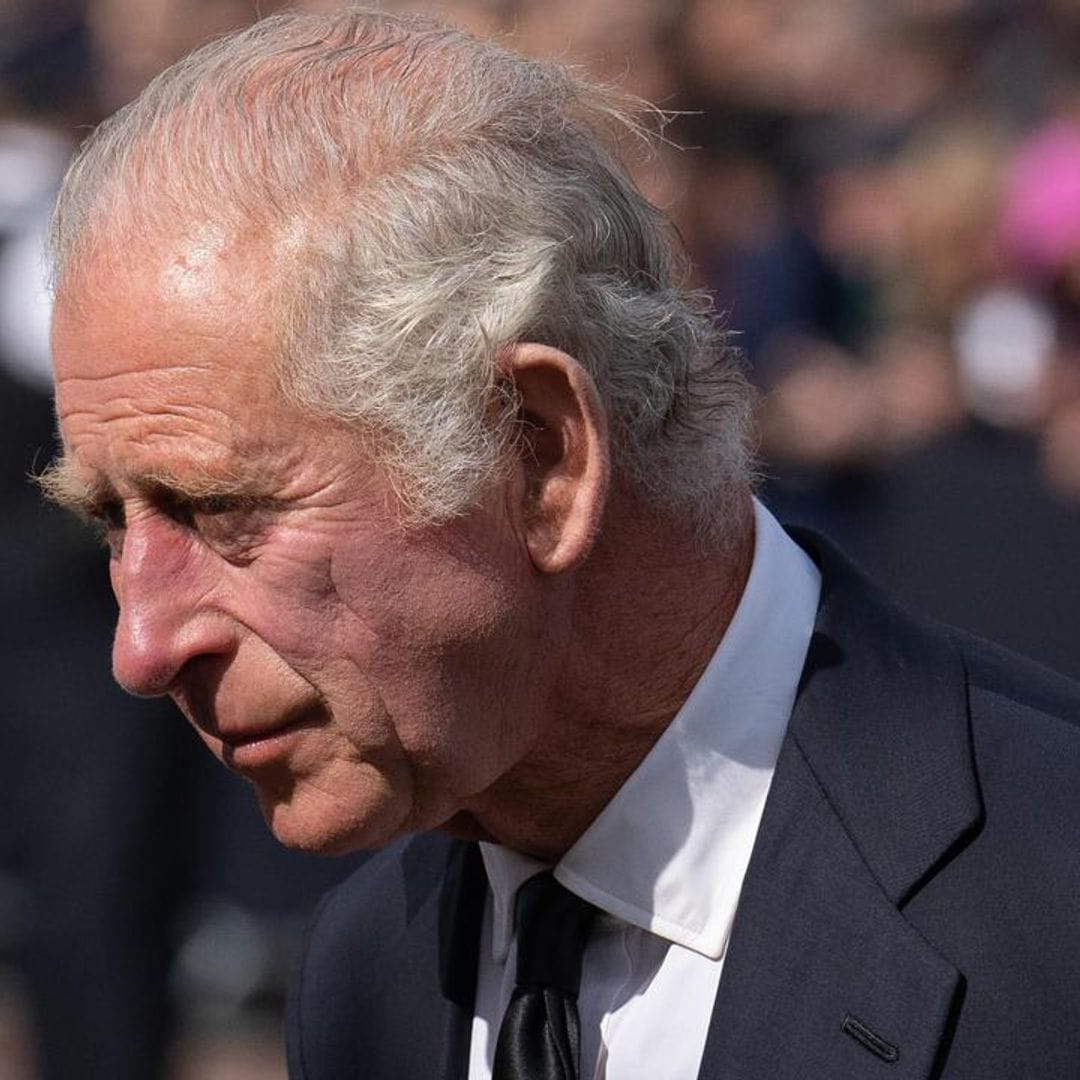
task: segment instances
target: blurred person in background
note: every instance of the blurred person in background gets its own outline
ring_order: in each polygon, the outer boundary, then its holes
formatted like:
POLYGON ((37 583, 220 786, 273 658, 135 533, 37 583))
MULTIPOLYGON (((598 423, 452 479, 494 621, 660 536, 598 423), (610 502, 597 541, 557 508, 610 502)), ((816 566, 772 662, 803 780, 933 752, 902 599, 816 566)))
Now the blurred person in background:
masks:
POLYGON ((49 302, 44 290, 43 239, 57 185, 74 148, 74 127, 93 120, 86 34, 76 7, 56 4, 9 13, 2 69, 0 276, 0 398, 3 481, 2 656, 6 709, 0 734, 8 767, 4 821, 11 834, 5 850, 21 918, 14 932, 32 1011, 37 1075, 50 1079, 77 1075, 139 1077, 156 1076, 162 1067, 167 1016, 166 977, 173 863, 160 841, 161 815, 154 813, 165 771, 151 763, 160 755, 168 771, 179 744, 153 724, 156 708, 125 701, 101 674, 112 604, 99 587, 100 555, 26 492, 25 478, 53 445, 48 355, 49 302))
MULTIPOLYGON (((908 222, 904 230, 911 262, 904 304, 894 315, 893 341, 901 327, 913 326, 936 343, 941 373, 951 384, 952 418, 880 458, 874 482, 866 497, 859 553, 909 603, 1021 650, 1066 673, 1080 676, 1080 576, 1072 572, 1072 553, 1080 543, 1080 506, 1064 475, 1050 469, 1057 427, 1076 399, 1076 358, 1068 344, 1067 314, 1054 295, 1069 244, 1070 214, 1064 174, 1045 157, 1045 136, 1013 147, 1003 131, 988 137, 985 126, 969 125, 943 130, 909 158, 904 183, 908 222), (1045 239, 1051 235, 1056 270, 1044 265, 1045 239), (1050 208, 1044 196, 1061 193, 1050 208), (1028 251, 1039 268, 1024 263, 1028 251)), ((899 401, 883 394, 883 407, 899 415, 899 401)))
POLYGON ((82 129, 135 93, 162 66, 207 37, 251 20, 251 4, 150 5, 101 0, 87 5, 59 2, 11 5, 0 11, 0 530, 0 655, 6 693, 0 742, 9 773, 2 787, 4 956, 23 976, 34 1046, 21 1075, 14 1060, 4 1062, 5 1078, 148 1080, 179 1068, 204 1077, 211 1061, 202 1035, 228 1059, 228 1031, 281 1072, 275 1028, 287 969, 300 925, 318 894, 347 869, 290 854, 270 843, 240 784, 207 765, 195 746, 165 721, 159 702, 138 702, 119 692, 107 672, 108 643, 115 606, 101 582, 103 552, 33 495, 25 480, 54 451, 43 239, 58 185, 82 129), (187 1037, 183 1054, 169 1051, 180 1029, 187 1037))
POLYGON ((724 107, 755 135, 759 179, 743 186, 753 200, 715 198, 739 240, 703 229, 732 270, 715 281, 721 306, 729 296, 735 326, 741 311, 768 313, 768 322, 745 337, 755 375, 768 390, 760 421, 771 481, 765 495, 782 516, 827 530, 912 605, 1021 650, 1064 672, 1080 675, 1080 581, 1067 554, 1080 542, 1073 426, 1076 374, 1067 286, 1073 167, 1059 120, 1052 154, 1043 135, 1026 144, 1026 132, 1049 112, 1069 114, 1079 56, 1076 11, 1065 4, 1033 4, 1023 10, 983 1, 928 5, 829 3, 817 27, 806 29, 810 5, 760 4, 728 23, 728 5, 702 4, 692 55, 708 57, 733 33, 751 52, 733 70, 714 68, 723 102, 700 123, 724 128, 724 107), (731 252, 776 251, 772 283, 745 289, 731 252), (769 72, 784 52, 802 57, 778 78, 769 72), (784 234, 804 237, 801 255, 784 252, 784 234), (1024 260, 1019 236, 1044 249, 1024 260))
POLYGON ((1025 314, 1010 341, 1026 330, 1022 340, 1016 341, 1017 350, 1031 357, 1027 364, 1038 371, 1044 390, 1035 404, 1045 416, 1042 456, 1043 471, 1050 485, 1065 497, 1080 498, 1080 86, 1071 108, 1021 142, 1008 169, 1002 219, 1002 243, 1013 281, 1009 294, 1015 306, 1025 314))

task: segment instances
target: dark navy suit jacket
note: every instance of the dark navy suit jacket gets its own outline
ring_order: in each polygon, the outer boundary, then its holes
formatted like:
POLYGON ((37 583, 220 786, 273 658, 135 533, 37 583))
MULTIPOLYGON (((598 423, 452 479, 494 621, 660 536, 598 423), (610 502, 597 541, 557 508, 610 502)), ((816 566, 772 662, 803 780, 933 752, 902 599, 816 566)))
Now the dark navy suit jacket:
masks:
MULTIPOLYGON (((815 632, 740 900, 700 1071, 700 1080, 1079 1080, 1080 1064, 1080 688, 995 647, 911 617, 892 605, 825 544, 802 537, 823 570, 823 592, 815 632)), ((430 834, 397 844, 372 860, 323 901, 291 997, 288 1025, 289 1063, 292 1080, 463 1080, 465 1073, 485 881, 476 846, 430 834)))

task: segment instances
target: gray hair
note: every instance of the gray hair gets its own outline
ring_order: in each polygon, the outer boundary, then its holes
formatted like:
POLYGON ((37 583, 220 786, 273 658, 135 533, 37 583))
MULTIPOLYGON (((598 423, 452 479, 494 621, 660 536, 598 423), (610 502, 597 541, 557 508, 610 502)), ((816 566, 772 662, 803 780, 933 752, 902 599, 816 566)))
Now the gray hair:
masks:
POLYGON ((753 396, 704 294, 681 288, 668 222, 635 189, 616 158, 613 136, 637 129, 618 99, 559 68, 424 20, 353 9, 329 15, 276 15, 202 48, 169 69, 90 137, 67 176, 54 218, 52 249, 55 280, 62 284, 101 246, 122 247, 123 235, 161 235, 179 220, 264 234, 288 254, 280 305, 282 390, 310 409, 354 422, 367 432, 400 491, 409 521, 444 521, 472 505, 502 467, 522 428, 514 395, 499 371, 499 351, 521 340, 549 344, 574 356, 592 376, 608 418, 617 481, 634 486, 656 511, 691 523, 703 539, 725 540, 735 497, 750 476, 748 433, 753 396))

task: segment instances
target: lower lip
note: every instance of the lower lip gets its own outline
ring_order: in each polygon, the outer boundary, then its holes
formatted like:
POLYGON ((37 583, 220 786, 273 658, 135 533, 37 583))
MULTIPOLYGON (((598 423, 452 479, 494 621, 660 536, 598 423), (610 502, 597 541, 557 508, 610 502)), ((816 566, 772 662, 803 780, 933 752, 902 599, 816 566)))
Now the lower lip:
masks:
POLYGON ((303 721, 297 721, 279 729, 236 743, 225 742, 222 746, 222 757, 225 764, 235 770, 241 772, 263 768, 280 763, 292 750, 303 733, 303 721))

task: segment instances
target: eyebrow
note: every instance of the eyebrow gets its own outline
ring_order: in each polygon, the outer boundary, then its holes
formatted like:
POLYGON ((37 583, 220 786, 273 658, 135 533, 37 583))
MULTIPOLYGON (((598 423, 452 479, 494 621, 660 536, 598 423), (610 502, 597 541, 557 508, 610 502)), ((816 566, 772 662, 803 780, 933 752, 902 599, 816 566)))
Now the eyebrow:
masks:
MULTIPOLYGON (((240 468, 222 476, 195 466, 182 478, 166 470, 127 474, 123 477, 127 485, 146 495, 191 501, 213 498, 227 498, 260 502, 268 497, 259 491, 258 479, 253 470, 240 468)), ((48 501, 85 518, 99 517, 105 507, 120 500, 121 496, 113 483, 93 471, 84 468, 66 454, 62 454, 35 479, 48 501)))
POLYGON ((36 483, 47 500, 82 517, 90 517, 105 504, 118 498, 116 491, 108 482, 85 471, 66 455, 61 455, 48 465, 44 471, 35 477, 36 483))

